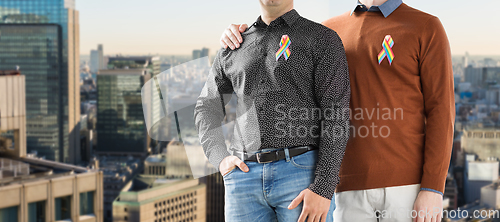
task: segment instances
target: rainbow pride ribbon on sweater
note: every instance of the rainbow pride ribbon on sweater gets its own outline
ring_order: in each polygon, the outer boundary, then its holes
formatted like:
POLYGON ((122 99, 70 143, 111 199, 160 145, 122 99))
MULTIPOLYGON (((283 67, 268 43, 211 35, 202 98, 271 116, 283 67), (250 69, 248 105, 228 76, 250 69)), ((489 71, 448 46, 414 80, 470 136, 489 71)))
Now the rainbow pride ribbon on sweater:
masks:
POLYGON ((283 55, 286 61, 289 58, 291 53, 289 47, 291 43, 291 41, 288 35, 283 35, 281 38, 280 44, 280 48, 276 53, 276 61, 283 55))
POLYGON ((385 57, 387 57, 390 64, 391 66, 392 64, 392 62, 395 56, 394 57, 394 53, 392 50, 393 44, 394 46, 394 41, 391 35, 386 35, 384 39, 382 44, 383 48, 381 52, 378 55, 378 63, 381 64, 385 57))

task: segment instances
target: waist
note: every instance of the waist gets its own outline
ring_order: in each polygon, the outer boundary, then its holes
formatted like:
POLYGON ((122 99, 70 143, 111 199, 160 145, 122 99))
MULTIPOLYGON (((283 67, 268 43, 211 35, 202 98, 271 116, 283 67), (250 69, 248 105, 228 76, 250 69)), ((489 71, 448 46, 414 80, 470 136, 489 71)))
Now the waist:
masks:
POLYGON ((232 155, 236 156, 243 161, 248 161, 262 163, 268 163, 277 161, 289 158, 300 155, 312 150, 316 150, 317 146, 307 145, 305 146, 298 146, 282 148, 268 148, 253 152, 239 151, 235 150, 231 151, 232 155))

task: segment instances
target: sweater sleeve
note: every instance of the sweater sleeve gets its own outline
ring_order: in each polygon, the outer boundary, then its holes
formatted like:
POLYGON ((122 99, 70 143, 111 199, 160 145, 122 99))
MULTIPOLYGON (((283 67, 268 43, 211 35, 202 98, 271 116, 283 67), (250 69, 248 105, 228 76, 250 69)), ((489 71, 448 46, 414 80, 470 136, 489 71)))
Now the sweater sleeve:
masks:
POLYGON ((450 48, 447 36, 443 27, 438 18, 432 17, 424 26, 423 34, 420 39, 420 46, 419 63, 422 88, 424 99, 424 109, 426 117, 424 157, 423 173, 421 181, 421 188, 444 192, 445 183, 450 161, 454 128, 455 112, 453 73, 450 48))

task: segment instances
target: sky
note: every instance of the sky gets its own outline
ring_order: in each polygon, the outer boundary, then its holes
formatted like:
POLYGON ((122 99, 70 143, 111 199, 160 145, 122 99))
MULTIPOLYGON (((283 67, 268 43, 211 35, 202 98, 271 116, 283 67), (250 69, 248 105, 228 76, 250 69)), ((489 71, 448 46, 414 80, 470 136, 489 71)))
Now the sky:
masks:
MULTIPOLYGON (((148 54, 173 55, 190 55, 193 49, 210 48, 212 55, 219 47, 219 39, 223 31, 231 23, 253 23, 260 14, 260 10, 258 0, 192 0, 188 1, 172 0, 76 0, 76 8, 80 14, 80 51, 82 55, 89 55, 91 49, 96 49, 98 44, 103 44, 105 55, 144 55, 148 54)), ((453 55, 462 55, 468 52, 472 55, 500 55, 500 14, 497 10, 498 1, 492 0, 405 0, 406 4, 439 17, 447 32, 453 55)), ((356 0, 294 0, 295 8, 303 16, 317 22, 322 21, 350 10, 354 7, 356 0)))

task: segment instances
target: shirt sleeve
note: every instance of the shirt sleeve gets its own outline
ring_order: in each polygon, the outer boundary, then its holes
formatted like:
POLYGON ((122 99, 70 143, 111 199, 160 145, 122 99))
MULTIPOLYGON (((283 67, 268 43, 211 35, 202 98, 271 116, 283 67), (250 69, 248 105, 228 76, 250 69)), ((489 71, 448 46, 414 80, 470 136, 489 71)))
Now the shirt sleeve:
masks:
POLYGON ((221 53, 224 49, 220 49, 215 59, 206 82, 197 100, 194 112, 194 121, 199 134, 199 138, 205 154, 212 165, 218 170, 220 162, 226 157, 230 155, 227 149, 222 129, 222 122, 225 117, 225 106, 229 101, 233 92, 233 87, 229 78, 224 74, 221 62, 221 53))
POLYGON ((319 146, 318 159, 314 181, 309 187, 310 190, 328 199, 332 199, 334 192, 339 181, 339 172, 345 149, 349 136, 349 113, 350 91, 350 82, 346 57, 344 48, 341 40, 337 33, 329 29, 319 34, 319 40, 316 41, 313 47, 315 64, 315 94, 316 100, 323 114, 319 146))
POLYGON ((420 74, 423 94, 426 119, 424 157, 423 173, 421 181, 421 188, 425 188, 438 191, 443 194, 450 161, 454 128, 455 112, 453 73, 452 66, 450 46, 444 29, 441 23, 437 17, 431 17, 423 27, 426 29, 423 33, 420 42, 420 53, 419 58, 420 74))

